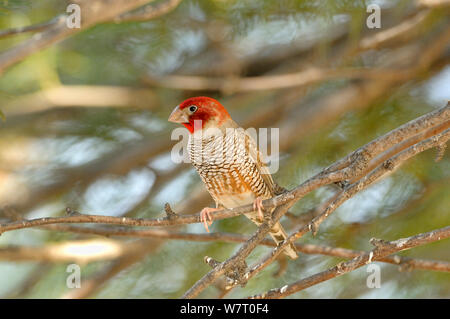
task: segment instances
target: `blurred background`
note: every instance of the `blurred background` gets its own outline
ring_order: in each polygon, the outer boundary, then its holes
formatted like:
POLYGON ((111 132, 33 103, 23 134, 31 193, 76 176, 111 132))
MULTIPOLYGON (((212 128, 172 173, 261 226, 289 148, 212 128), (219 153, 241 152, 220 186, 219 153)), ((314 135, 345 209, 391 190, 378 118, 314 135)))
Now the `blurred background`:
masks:
MULTIPOLYGON (((169 202, 177 213, 192 214, 213 203, 190 164, 175 165, 170 161, 172 123, 166 121, 173 107, 190 96, 207 95, 219 99, 237 122, 245 127, 280 127, 280 169, 273 177, 283 187, 292 188, 360 146, 410 120, 445 105, 450 98, 450 18, 448 1, 434 1, 228 0, 162 0, 151 4, 169 6, 170 10, 147 21, 109 22, 97 24, 48 47, 3 70, 0 79, 0 107, 6 118, 0 124, 0 221, 64 215, 66 206, 88 214, 153 218, 164 216, 164 203, 169 202), (381 28, 369 29, 366 24, 368 4, 381 6, 381 28), (292 78, 273 78, 283 74, 298 74, 292 78)), ((52 229, 34 228, 3 233, 0 238, 0 296, 4 298, 177 298, 210 269, 203 261, 205 254, 222 262, 240 247, 235 243, 129 238, 107 238, 52 229), (73 242, 73 251, 82 257, 72 261, 44 253, 45 249, 73 242), (74 262, 81 265, 82 289, 68 289, 66 266, 74 262), (88 257, 113 245, 117 251, 111 255, 88 257), (13 254, 21 249, 29 253, 13 254)), ((322 226, 317 236, 306 235, 299 242, 362 250, 370 249, 369 238, 374 237, 392 240, 450 225, 450 159, 448 151, 440 162, 435 163, 436 150, 431 150, 412 158, 397 171, 345 203, 322 226)), ((294 294, 289 298, 441 298, 450 297, 450 274, 418 270, 400 272, 397 266, 379 263, 381 267, 381 289, 367 289, 365 267, 294 294)), ((273 263, 245 286, 234 289, 227 297, 243 297, 287 284, 333 266, 342 259, 327 256, 302 254, 296 261, 289 261, 286 271, 277 277, 278 263, 273 263)), ((66 11, 67 2, 56 0, 26 1, 0 1, 0 26, 2 30, 46 22, 66 11)), ((288 231, 295 230, 314 209, 333 195, 334 187, 323 187, 298 202, 282 221, 288 231)), ((449 242, 443 241, 403 252, 403 256, 450 261, 449 242)), ((213 223, 212 231, 250 235, 257 229, 243 216, 213 223)), ((32 37, 33 33, 0 36, 0 51, 5 52, 32 37)), ((198 233, 206 233, 202 225, 194 224, 168 230, 198 233)), ((205 290, 199 297, 214 298, 221 294, 220 283, 205 290)), ((269 248, 260 246, 249 256, 248 265, 264 256, 269 248)))

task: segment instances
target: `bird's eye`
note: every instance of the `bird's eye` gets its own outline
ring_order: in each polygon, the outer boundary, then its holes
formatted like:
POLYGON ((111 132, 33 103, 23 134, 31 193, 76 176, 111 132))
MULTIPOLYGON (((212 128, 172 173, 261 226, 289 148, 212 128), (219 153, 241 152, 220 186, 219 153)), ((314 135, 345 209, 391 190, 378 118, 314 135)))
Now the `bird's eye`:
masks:
POLYGON ((189 111, 192 113, 193 113, 198 110, 197 106, 193 105, 189 107, 189 111))

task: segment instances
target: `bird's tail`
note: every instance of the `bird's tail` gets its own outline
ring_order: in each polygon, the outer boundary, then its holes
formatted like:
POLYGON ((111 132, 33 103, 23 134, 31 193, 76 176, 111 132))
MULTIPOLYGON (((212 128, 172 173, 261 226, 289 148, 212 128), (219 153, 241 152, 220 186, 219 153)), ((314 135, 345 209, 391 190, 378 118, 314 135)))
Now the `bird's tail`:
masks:
MULTIPOLYGON (((270 232, 270 234, 274 241, 278 244, 287 238, 287 235, 280 222, 277 222, 272 228, 270 232)), ((285 253, 289 258, 294 259, 298 258, 298 255, 295 246, 291 243, 283 249, 283 253, 285 253)))

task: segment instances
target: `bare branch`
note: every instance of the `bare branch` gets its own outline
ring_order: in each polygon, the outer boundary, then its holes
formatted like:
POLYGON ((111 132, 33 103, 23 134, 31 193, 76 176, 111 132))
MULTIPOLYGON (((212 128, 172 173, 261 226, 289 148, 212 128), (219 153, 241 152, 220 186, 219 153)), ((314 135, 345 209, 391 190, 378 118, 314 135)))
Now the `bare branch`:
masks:
MULTIPOLYGON (((126 226, 170 226, 197 223, 201 223, 199 214, 187 215, 179 215, 179 217, 175 219, 167 217, 163 217, 154 219, 135 218, 127 217, 119 217, 100 215, 88 215, 79 213, 60 217, 49 217, 18 221, 2 224, 0 224, 0 234, 8 231, 21 229, 52 224, 71 223, 91 223, 112 224, 126 226)), ((252 205, 246 205, 233 210, 222 210, 214 213, 214 218, 215 220, 233 217, 252 211, 252 205)), ((275 199, 269 200, 273 208, 281 199, 275 199)))
MULTIPOLYGON (((374 140, 355 151, 328 167, 325 171, 329 172, 339 170, 345 168, 349 171, 355 167, 355 162, 351 159, 354 157, 361 157, 366 158, 364 162, 358 164, 368 164, 368 161, 376 157, 376 155, 380 154, 386 151, 390 148, 422 132, 431 128, 448 122, 450 118, 450 102, 444 107, 436 110, 411 121, 384 135, 374 140), (353 162, 353 167, 349 166, 353 162)), ((365 169, 365 165, 361 165, 363 166, 356 169, 362 171, 365 169)))
MULTIPOLYGON (((201 234, 176 232, 159 229, 154 229, 138 230, 119 227, 114 228, 108 227, 83 227, 68 225, 48 225, 43 228, 46 229, 64 232, 72 232, 80 234, 99 235, 107 237, 151 238, 177 240, 183 240, 201 242, 216 242, 243 243, 247 241, 250 237, 231 233, 215 233, 201 234)), ((417 269, 450 272, 450 262, 418 259, 409 258, 395 255, 384 258, 380 261, 396 265, 408 265, 408 269, 417 269)), ((305 244, 295 243, 297 251, 307 254, 316 254, 349 259, 359 256, 364 251, 360 251, 336 247, 338 248, 323 245, 305 244)), ((263 239, 259 244, 270 247, 276 247, 275 241, 268 239, 263 239)))
MULTIPOLYGON (((369 160, 375 156, 376 152, 382 152, 386 149, 380 144, 380 140, 392 146, 394 142, 401 143, 401 136, 409 137, 420 132, 420 128, 425 129, 430 127, 436 116, 439 120, 434 124, 438 125, 450 118, 450 102, 446 107, 410 122, 372 142, 347 157, 350 159, 333 166, 339 166, 338 170, 327 169, 308 180, 295 189, 286 194, 293 196, 292 201, 277 208, 273 214, 273 222, 278 221, 291 205, 305 195, 304 190, 311 191, 318 187, 357 175, 360 170, 365 168, 369 160), (443 113, 445 117, 440 117, 443 113)), ((332 202, 321 215, 314 218, 312 222, 291 235, 260 263, 253 267, 243 276, 247 279, 263 269, 272 262, 281 252, 284 247, 310 231, 315 233, 322 222, 340 205, 355 194, 368 186, 388 171, 418 153, 446 142, 450 137, 450 129, 445 131, 403 151, 390 160, 387 165, 382 165, 361 180, 351 185, 332 202)), ((246 258, 251 251, 263 238, 271 227, 265 223, 258 230, 241 248, 237 253, 204 276, 184 294, 182 298, 192 298, 196 296, 218 277, 233 268, 235 264, 246 258)))
POLYGON ((341 263, 332 268, 314 275, 285 286, 281 288, 274 289, 262 294, 249 297, 254 299, 265 298, 282 298, 322 282, 344 274, 375 261, 381 260, 394 253, 404 250, 445 239, 450 237, 450 226, 429 232, 416 235, 411 237, 399 239, 395 241, 389 242, 374 240, 370 240, 377 247, 370 252, 366 252, 349 261, 341 263))

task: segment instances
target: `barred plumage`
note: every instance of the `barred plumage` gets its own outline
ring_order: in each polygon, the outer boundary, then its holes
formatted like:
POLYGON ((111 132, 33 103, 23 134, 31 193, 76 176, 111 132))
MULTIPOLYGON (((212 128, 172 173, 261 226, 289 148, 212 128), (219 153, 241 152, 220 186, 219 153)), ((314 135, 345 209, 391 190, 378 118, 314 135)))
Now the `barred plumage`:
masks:
POLYGON ((238 195, 247 192, 251 192, 257 197, 271 198, 272 193, 268 186, 264 182, 262 177, 258 170, 257 165, 246 150, 249 146, 245 145, 246 135, 245 131, 237 128, 236 130, 227 130, 230 132, 220 132, 225 135, 220 134, 206 138, 202 138, 201 136, 191 135, 188 145, 188 150, 191 162, 198 172, 210 193, 214 199, 225 207, 229 207, 224 196, 233 195, 238 195), (196 139, 200 140, 196 144, 196 139))
MULTIPOLYGON (((172 114, 170 119, 174 119, 174 114, 185 111, 183 120, 175 119, 185 125, 191 132, 188 149, 190 159, 216 204, 216 208, 224 207, 229 209, 240 206, 253 203, 255 207, 259 207, 261 200, 268 199, 282 192, 283 189, 274 182, 270 173, 263 161, 255 143, 251 136, 234 122, 219 102, 209 98, 191 98, 182 103, 172 114), (194 127, 194 122, 197 118, 202 121, 200 128, 194 127), (207 115, 200 116, 202 111, 207 115)), ((270 234, 277 244, 285 239, 287 235, 279 222, 272 227, 270 234)), ((261 217, 256 211, 245 215, 257 225, 262 223, 261 217)), ((294 259, 298 257, 294 246, 290 245, 283 250, 288 256, 294 259)), ((206 216, 213 209, 207 209, 206 216)))

